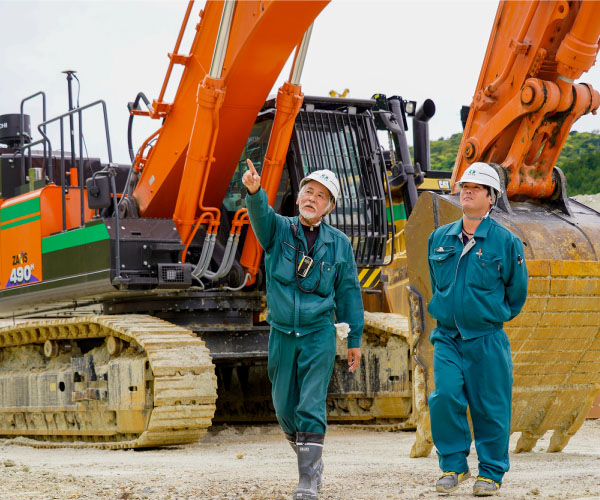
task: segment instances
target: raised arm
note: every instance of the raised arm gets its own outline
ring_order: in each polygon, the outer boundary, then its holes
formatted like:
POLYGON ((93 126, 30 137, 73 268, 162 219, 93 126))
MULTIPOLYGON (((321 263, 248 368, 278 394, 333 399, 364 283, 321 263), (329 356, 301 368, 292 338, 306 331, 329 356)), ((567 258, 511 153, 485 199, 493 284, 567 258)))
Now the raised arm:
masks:
POLYGON ((248 169, 242 176, 242 182, 248 190, 248 194, 246 198, 247 209, 252 228, 262 248, 266 251, 271 247, 276 230, 277 222, 277 215, 271 206, 269 206, 267 196, 264 190, 261 190, 261 178, 257 172, 252 162, 248 159, 247 161, 248 169))

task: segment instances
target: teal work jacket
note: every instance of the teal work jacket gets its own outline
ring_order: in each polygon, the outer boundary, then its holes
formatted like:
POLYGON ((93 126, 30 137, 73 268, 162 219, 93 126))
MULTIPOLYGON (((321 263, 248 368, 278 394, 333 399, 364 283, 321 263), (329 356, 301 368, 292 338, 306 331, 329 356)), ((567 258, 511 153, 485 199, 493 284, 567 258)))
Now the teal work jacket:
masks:
POLYGON ((428 244, 429 267, 433 296, 427 307, 428 312, 435 318, 442 333, 453 335, 458 331, 463 339, 473 339, 502 329, 504 323, 519 314, 527 296, 528 275, 524 258, 524 250, 521 240, 507 229, 488 217, 480 223, 470 241, 464 247, 461 239, 462 219, 436 229, 430 236, 428 244))
POLYGON ((321 223, 313 254, 314 264, 305 278, 299 278, 304 290, 311 290, 319 283, 314 293, 304 293, 297 287, 295 271, 296 247, 300 248, 299 261, 308 246, 298 217, 285 217, 278 214, 269 206, 266 192, 261 188, 256 194, 246 196, 248 213, 253 230, 265 253, 265 264, 268 312, 267 321, 277 330, 300 337, 333 325, 335 321, 349 323, 350 329, 347 340, 349 348, 360 347, 364 323, 364 315, 361 292, 352 248, 349 240, 345 234, 325 223, 321 223), (292 223, 297 229, 295 237, 292 230, 292 223))

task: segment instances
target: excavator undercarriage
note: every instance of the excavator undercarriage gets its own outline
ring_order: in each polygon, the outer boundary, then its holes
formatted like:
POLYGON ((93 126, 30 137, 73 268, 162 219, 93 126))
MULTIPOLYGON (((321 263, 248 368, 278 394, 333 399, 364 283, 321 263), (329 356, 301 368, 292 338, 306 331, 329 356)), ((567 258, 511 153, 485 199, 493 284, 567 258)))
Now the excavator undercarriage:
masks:
POLYGON ((1 406, 0 413, 0 435, 7 437, 20 436, 38 441, 35 446, 90 446, 114 449, 123 448, 151 447, 194 442, 206 432, 215 410, 216 382, 212 361, 204 343, 190 331, 159 319, 142 315, 116 315, 112 316, 88 316, 59 320, 30 320, 0 330, 2 361, 0 365, 1 406))

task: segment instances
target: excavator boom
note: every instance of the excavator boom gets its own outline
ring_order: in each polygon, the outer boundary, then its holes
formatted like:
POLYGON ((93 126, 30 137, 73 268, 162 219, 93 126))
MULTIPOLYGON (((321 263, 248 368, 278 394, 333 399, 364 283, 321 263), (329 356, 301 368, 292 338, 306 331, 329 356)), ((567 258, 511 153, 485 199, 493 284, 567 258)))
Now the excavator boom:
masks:
POLYGON ((506 1, 500 2, 457 158, 452 179, 456 181, 470 164, 476 161, 484 161, 501 165, 506 173, 506 191, 509 199, 546 198, 557 196, 560 190, 559 177, 552 171, 572 124, 584 114, 595 113, 600 104, 600 95, 590 84, 573 82, 595 64, 600 34, 600 2, 537 1, 506 1))
POLYGON ((155 144, 145 157, 138 157, 135 167, 141 172, 132 195, 143 217, 173 217, 184 241, 188 240, 190 233, 199 220, 200 212, 211 211, 216 213, 221 204, 255 119, 288 58, 320 11, 327 5, 328 1, 258 1, 228 2, 211 0, 206 3, 189 55, 169 55, 173 61, 186 67, 172 105, 155 100, 150 115, 165 119, 155 144), (222 15, 227 4, 231 7, 230 20, 222 15), (219 58, 221 63, 216 70, 215 64, 219 58))

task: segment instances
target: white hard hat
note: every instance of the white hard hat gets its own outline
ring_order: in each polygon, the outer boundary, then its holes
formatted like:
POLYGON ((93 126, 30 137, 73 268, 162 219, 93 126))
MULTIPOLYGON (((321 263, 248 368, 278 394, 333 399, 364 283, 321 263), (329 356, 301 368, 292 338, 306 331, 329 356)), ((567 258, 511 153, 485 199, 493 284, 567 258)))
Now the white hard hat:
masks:
POLYGON ((501 192, 499 176, 496 170, 488 164, 481 162, 475 162, 466 169, 457 184, 461 187, 463 183, 472 183, 491 187, 499 195, 501 192))
POLYGON ((321 170, 317 170, 311 173, 302 179, 300 183, 300 188, 310 181, 313 180, 318 182, 328 189, 330 193, 334 200, 337 200, 340 190, 340 185, 334 173, 326 168, 321 170))

